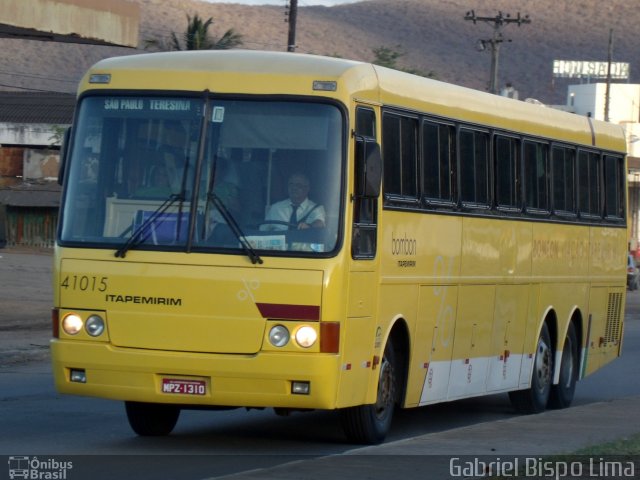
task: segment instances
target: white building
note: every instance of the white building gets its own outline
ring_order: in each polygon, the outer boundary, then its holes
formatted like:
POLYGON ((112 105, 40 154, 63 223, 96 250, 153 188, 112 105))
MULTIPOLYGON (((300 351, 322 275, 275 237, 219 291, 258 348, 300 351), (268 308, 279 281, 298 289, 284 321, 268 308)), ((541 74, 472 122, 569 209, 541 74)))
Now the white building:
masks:
MULTIPOLYGON (((627 140, 629 193, 630 248, 635 251, 640 247, 640 227, 639 223, 640 211, 640 84, 633 84, 611 83, 609 93, 609 121, 620 125, 624 128, 627 140)), ((589 116, 599 120, 605 120, 606 90, 606 83, 592 83, 588 84, 572 85, 568 87, 567 107, 562 108, 577 114, 589 116)))

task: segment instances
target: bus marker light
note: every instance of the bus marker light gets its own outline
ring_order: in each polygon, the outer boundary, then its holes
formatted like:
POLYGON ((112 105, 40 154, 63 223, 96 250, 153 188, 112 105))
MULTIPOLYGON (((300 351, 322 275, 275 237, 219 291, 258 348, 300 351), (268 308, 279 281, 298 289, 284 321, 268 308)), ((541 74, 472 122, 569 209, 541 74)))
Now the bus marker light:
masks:
POLYGON ((309 395, 310 393, 310 382, 304 381, 293 381, 292 383, 291 394, 305 395, 309 395))
POLYGON ((276 347, 283 347, 289 342, 290 336, 288 329, 282 325, 276 325, 270 330, 269 335, 269 340, 272 345, 276 347))
POLYGON ((313 90, 318 91, 336 91, 337 89, 337 82, 333 81, 322 81, 316 80, 314 81, 313 82, 313 90))
POLYGON ((314 345, 317 339, 317 333, 315 329, 308 325, 304 325, 296 330, 295 337, 296 341, 300 346, 304 348, 308 348, 314 345))
POLYGON ((92 74, 89 79, 89 83, 94 84, 109 84, 111 80, 111 74, 92 74))
POLYGON ((86 373, 84 369, 71 369, 70 374, 70 381, 76 383, 86 383, 86 373))
POLYGON ((100 335, 104 332, 105 326, 104 320, 100 316, 96 315, 91 315, 87 320, 85 326, 86 332, 91 336, 96 337, 100 335))
POLYGON ((372 362, 372 369, 375 370, 376 368, 380 363, 380 357, 376 355, 374 355, 372 362))
POLYGON ((70 313, 63 318, 62 324, 63 330, 69 335, 75 335, 82 329, 83 323, 81 317, 74 313, 70 313))

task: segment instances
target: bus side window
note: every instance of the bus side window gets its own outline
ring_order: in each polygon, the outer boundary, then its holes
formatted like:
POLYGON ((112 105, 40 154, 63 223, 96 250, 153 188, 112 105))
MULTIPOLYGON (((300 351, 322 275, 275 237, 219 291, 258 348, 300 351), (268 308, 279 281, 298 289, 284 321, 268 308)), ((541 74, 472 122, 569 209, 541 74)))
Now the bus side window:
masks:
POLYGON ((529 141, 524 141, 524 168, 525 192, 526 206, 528 211, 536 213, 547 213, 549 210, 549 175, 548 146, 542 143, 529 141))
POLYGON ((376 138, 375 126, 375 114, 373 110, 362 108, 358 108, 356 111, 356 134, 359 135, 371 138, 376 138))
POLYGON ((456 168, 455 163, 455 129, 452 125, 440 124, 424 121, 422 127, 422 144, 423 192, 428 201, 444 202, 448 204, 452 204, 455 191, 454 185, 456 168))
POLYGON ((578 156, 578 204, 580 215, 588 217, 601 217, 600 176, 600 156, 597 152, 579 151, 578 156))
POLYGON ((463 204, 470 204, 476 206, 487 206, 489 202, 489 188, 490 184, 489 173, 489 135, 485 132, 473 131, 465 129, 461 129, 459 133, 460 171, 460 196, 463 204))
POLYGON ((382 143, 383 153, 384 177, 383 183, 385 196, 400 197, 404 199, 416 199, 418 190, 418 180, 417 159, 418 147, 417 143, 418 135, 418 122, 416 118, 398 115, 386 112, 383 116, 383 133, 384 139, 382 143))
POLYGON ((615 219, 619 220, 624 219, 625 213, 624 174, 624 160, 620 157, 605 155, 603 159, 604 163, 605 207, 605 214, 608 219, 615 219))
POLYGON ((554 146, 552 150, 552 159, 553 185, 552 192, 553 208, 554 212, 562 214, 575 214, 575 180, 574 176, 575 168, 575 150, 570 148, 564 147, 554 146))
POLYGON ((520 166, 520 143, 519 139, 497 135, 494 140, 496 172, 495 171, 496 185, 496 204, 499 209, 519 210, 521 206, 521 198, 519 188, 521 181, 520 166))
MULTIPOLYGON (((353 216, 352 257, 359 259, 370 259, 375 258, 376 252, 377 222, 377 198, 367 198, 356 196, 353 203, 353 216)), ((372 109, 364 108, 356 108, 356 135, 371 139, 376 139, 376 118, 375 113, 372 109)), ((356 159, 362 153, 357 150, 362 146, 362 141, 356 141, 356 150, 354 153, 356 159)))

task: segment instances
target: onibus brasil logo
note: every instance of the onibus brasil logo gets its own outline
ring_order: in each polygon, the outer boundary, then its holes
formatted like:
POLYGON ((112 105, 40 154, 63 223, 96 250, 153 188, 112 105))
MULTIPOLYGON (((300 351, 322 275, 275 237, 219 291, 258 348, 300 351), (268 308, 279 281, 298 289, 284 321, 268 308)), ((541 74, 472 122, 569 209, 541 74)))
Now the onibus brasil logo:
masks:
POLYGON ((49 458, 43 459, 38 459, 38 457, 20 456, 9 456, 8 462, 9 474, 10 479, 54 480, 63 480, 67 479, 67 471, 73 468, 72 461, 61 461, 49 458))

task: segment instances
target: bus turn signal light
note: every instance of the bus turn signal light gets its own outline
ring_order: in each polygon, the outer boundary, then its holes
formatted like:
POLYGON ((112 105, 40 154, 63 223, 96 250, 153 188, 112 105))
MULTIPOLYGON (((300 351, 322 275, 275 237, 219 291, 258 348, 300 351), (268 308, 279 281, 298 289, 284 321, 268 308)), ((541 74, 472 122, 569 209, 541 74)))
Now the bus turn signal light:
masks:
POLYGON ((339 353, 340 333, 340 323, 336 322, 320 322, 320 349, 321 353, 339 353))
POLYGON ((52 328, 52 337, 55 338, 59 338, 59 330, 60 326, 59 319, 59 311, 57 308, 53 308, 51 312, 52 328))

